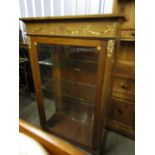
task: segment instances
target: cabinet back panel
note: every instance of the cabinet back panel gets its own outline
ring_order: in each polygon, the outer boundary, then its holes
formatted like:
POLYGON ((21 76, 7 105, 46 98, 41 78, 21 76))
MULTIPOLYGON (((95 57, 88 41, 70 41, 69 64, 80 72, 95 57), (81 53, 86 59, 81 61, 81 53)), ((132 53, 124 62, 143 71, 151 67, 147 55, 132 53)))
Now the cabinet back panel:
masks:
POLYGON ((64 69, 59 69, 61 70, 61 74, 64 80, 76 81, 77 82, 88 84, 96 85, 97 81, 97 77, 96 74, 98 73, 94 72, 94 73, 88 71, 78 70, 75 69, 75 70, 67 68, 62 68, 64 69))
POLYGON ((61 93, 64 94, 77 98, 84 100, 85 100, 89 103, 91 104, 95 102, 96 92, 96 87, 92 85, 88 85, 80 83, 67 81, 61 81, 61 93))
POLYGON ((94 113, 93 108, 93 106, 91 106, 86 103, 82 101, 80 101, 77 99, 73 98, 69 96, 64 96, 63 94, 61 101, 61 105, 62 105, 61 109, 58 110, 57 113, 63 114, 69 117, 80 121, 83 122, 92 124, 94 123, 92 123, 94 118, 93 113, 94 113))

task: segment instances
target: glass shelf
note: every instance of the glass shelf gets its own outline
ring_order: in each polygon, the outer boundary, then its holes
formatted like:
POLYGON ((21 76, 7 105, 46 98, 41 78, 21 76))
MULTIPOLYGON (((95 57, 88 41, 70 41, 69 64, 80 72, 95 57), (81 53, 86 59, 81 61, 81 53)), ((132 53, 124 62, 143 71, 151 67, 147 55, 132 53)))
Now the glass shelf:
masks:
POLYGON ((42 65, 52 66, 52 62, 51 59, 45 59, 38 62, 38 63, 42 65))
POLYGON ((28 62, 30 60, 27 58, 21 58, 20 56, 19 61, 20 65, 22 63, 28 62))
POLYGON ((91 71, 95 71, 97 66, 97 62, 91 61, 82 60, 70 59, 59 59, 57 60, 52 60, 54 61, 53 63, 53 67, 69 68, 79 71, 83 70, 86 71, 84 70, 91 71))

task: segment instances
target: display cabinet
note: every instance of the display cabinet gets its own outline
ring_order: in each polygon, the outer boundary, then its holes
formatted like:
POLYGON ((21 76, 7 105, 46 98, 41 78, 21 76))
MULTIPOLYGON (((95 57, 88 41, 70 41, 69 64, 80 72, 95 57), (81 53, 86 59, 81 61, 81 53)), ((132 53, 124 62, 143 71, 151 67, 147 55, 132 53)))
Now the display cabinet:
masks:
POLYGON ((106 118, 106 112, 107 102, 110 95, 111 85, 111 75, 115 58, 115 54, 119 40, 119 24, 126 19, 120 15, 93 15, 91 16, 76 16, 60 17, 28 18, 24 18, 20 19, 26 24, 26 30, 29 40, 30 57, 32 66, 33 77, 35 86, 36 98, 38 107, 40 122, 44 129, 56 135, 73 143, 81 146, 93 152, 99 152, 100 146, 104 133, 106 118), (46 118, 44 105, 47 101, 51 103, 53 113, 49 119, 46 118))

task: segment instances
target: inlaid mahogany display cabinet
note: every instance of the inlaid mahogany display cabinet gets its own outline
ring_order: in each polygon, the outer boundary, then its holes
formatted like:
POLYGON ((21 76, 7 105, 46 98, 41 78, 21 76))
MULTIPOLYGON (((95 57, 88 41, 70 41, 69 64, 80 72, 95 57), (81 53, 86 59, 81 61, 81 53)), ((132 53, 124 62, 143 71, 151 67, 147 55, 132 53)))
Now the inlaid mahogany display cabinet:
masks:
POLYGON ((105 127, 106 119, 106 107, 110 93, 111 83, 111 75, 115 58, 115 54, 117 50, 117 46, 119 41, 119 37, 120 23, 126 19, 121 15, 116 15, 111 14, 107 15, 98 15, 55 17, 20 18, 25 24, 29 42, 30 57, 32 68, 36 97, 38 107, 40 122, 43 128, 52 133, 75 144, 78 144, 94 152, 98 152, 99 150, 105 127), (49 119, 46 118, 45 110, 44 106, 46 101, 50 102, 53 109, 53 113, 49 119))

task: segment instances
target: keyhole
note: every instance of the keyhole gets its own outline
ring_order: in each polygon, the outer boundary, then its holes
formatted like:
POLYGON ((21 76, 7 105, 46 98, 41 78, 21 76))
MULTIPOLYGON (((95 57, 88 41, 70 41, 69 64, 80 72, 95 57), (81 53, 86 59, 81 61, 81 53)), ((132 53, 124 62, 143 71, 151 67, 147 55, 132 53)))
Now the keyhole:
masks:
POLYGON ((119 11, 120 13, 124 13, 125 9, 123 5, 122 7, 120 7, 119 11))
POLYGON ((119 114, 122 114, 122 112, 119 108, 118 110, 119 114))

